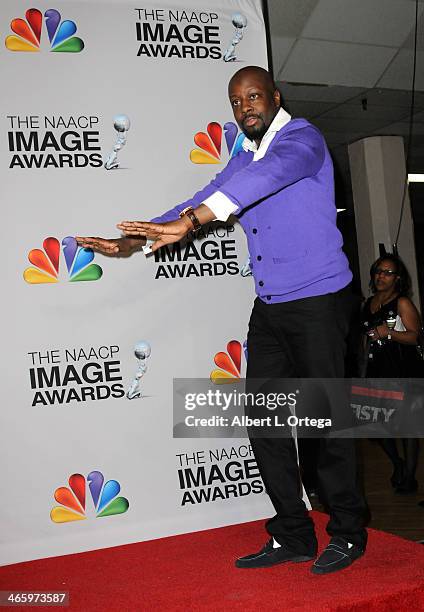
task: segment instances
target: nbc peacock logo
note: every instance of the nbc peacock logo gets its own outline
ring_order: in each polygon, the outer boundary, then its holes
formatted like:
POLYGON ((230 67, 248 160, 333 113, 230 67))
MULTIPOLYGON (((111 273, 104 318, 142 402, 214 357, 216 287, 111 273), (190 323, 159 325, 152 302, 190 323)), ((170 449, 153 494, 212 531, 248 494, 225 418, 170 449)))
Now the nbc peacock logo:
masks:
POLYGON ((210 378, 213 383, 218 384, 232 383, 239 382, 241 378, 242 346, 240 342, 236 340, 231 340, 227 345, 227 352, 222 351, 215 354, 214 358, 214 362, 218 369, 214 369, 210 374, 210 378))
MULTIPOLYGON (((10 26, 14 34, 6 37, 5 44, 7 49, 11 51, 24 52, 39 52, 40 48, 43 20, 43 15, 39 9, 32 8, 27 10, 25 14, 26 20, 21 18, 16 18, 12 20, 10 26)), ((50 45, 50 51, 59 52, 78 53, 84 49, 84 43, 82 39, 74 36, 77 30, 76 22, 69 20, 61 20, 61 14, 55 9, 47 9, 44 14, 44 20, 50 45)))
POLYGON ((118 497, 120 490, 120 485, 118 481, 114 480, 109 480, 105 483, 103 475, 100 471, 91 471, 86 478, 81 474, 77 473, 70 476, 68 480, 69 487, 60 487, 55 490, 54 498, 62 506, 55 506, 50 513, 51 520, 56 523, 63 523, 87 519, 90 514, 97 518, 110 516, 125 513, 129 507, 129 503, 127 499, 123 497, 118 497), (88 508, 86 503, 87 493, 87 482, 89 491, 93 503, 88 508))
MULTIPOLYGON (((26 268, 23 274, 24 280, 30 284, 57 283, 60 279, 59 275, 61 246, 58 239, 54 237, 48 237, 43 242, 43 250, 39 249, 32 249, 28 255, 28 260, 33 266, 26 268)), ((62 249, 65 262, 69 282, 90 281, 99 280, 103 273, 102 268, 97 264, 93 264, 94 254, 93 250, 88 248, 79 247, 74 237, 69 236, 62 239, 62 249)))
POLYGON ((245 137, 243 133, 238 133, 238 128, 236 124, 232 122, 228 122, 224 124, 224 129, 218 122, 210 122, 207 126, 207 132, 197 132, 194 137, 194 141, 198 148, 190 151, 190 160, 196 164, 217 164, 221 163, 222 147, 222 137, 224 132, 227 150, 230 157, 234 157, 241 150, 243 141, 245 137))

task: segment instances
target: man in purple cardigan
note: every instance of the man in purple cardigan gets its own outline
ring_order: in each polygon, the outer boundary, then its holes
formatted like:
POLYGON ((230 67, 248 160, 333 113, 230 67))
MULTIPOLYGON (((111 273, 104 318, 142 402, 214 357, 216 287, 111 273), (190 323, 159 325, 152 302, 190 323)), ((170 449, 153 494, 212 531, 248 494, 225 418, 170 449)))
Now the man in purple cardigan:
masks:
MULTIPOLYGON (((213 220, 225 221, 232 214, 237 216, 246 233, 257 297, 249 321, 247 379, 299 377, 324 378, 342 378, 346 335, 348 330, 348 314, 346 306, 352 276, 342 248, 342 238, 337 228, 332 161, 321 133, 304 119, 292 119, 281 107, 280 95, 268 71, 258 67, 244 67, 232 77, 229 84, 229 97, 237 123, 246 136, 242 149, 209 184, 190 199, 150 222, 123 222, 117 225, 125 237, 118 239, 78 238, 79 244, 110 254, 128 253, 145 243, 146 236, 154 240, 151 251, 180 240, 188 233, 213 220)), ((266 525, 271 540, 258 552, 236 560, 238 568, 268 567, 281 563, 313 560, 317 553, 317 543, 313 524, 301 496, 301 487, 295 444, 292 438, 252 438, 251 442, 261 475, 276 512, 266 525)), ((365 503, 357 489, 354 439, 321 439, 317 467, 321 490, 330 514, 327 530, 331 537, 329 544, 312 566, 313 573, 324 574, 345 568, 364 553, 367 539, 364 523, 365 503)))

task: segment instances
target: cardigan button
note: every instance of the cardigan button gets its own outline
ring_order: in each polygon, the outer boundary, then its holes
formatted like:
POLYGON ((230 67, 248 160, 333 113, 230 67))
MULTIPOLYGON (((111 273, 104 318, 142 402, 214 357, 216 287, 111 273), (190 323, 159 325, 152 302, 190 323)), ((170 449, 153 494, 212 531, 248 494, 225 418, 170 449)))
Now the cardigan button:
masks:
POLYGON ((259 286, 263 287, 264 286, 264 282, 262 280, 258 282, 259 286))
POLYGON ((253 228, 252 232, 254 233, 252 234, 257 234, 257 230, 258 232, 257 228, 253 228))
POLYGON ((262 256, 258 255, 257 258, 258 261, 261 261, 262 260, 262 256))

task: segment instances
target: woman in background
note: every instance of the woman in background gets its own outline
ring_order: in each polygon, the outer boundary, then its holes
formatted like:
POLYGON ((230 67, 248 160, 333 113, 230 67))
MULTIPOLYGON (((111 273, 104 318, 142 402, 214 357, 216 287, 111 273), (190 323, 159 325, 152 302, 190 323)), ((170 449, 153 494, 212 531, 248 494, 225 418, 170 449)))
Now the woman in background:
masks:
MULTIPOLYGON (((408 296, 410 289, 410 277, 403 262, 396 255, 388 254, 376 260, 370 268, 370 287, 373 294, 365 303, 362 314, 362 322, 364 335, 365 359, 362 375, 371 378, 407 378, 423 376, 423 362, 418 352, 417 346, 420 338, 421 326, 420 314, 408 296)), ((413 493, 417 490, 418 484, 415 475, 418 461, 419 445, 418 439, 402 439, 403 459, 399 453, 395 438, 377 440, 393 464, 393 473, 390 480, 397 494, 413 493)))

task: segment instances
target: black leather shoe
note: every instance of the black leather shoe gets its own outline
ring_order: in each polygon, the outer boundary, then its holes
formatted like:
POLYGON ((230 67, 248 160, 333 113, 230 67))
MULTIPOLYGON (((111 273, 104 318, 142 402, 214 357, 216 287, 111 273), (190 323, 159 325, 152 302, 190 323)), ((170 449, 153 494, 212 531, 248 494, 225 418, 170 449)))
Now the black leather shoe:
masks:
POLYGON ((407 495, 416 493, 416 492, 418 488, 418 484, 417 480, 413 478, 414 479, 406 479, 395 489, 395 493, 399 495, 407 495))
POLYGON ((399 487, 402 483, 404 479, 404 474, 405 470, 404 461, 401 459, 399 459, 394 468, 392 475, 390 479, 393 488, 395 488, 399 487))
POLYGON ((284 545, 277 548, 273 548, 273 539, 271 538, 263 548, 259 552, 239 558, 235 562, 236 567, 241 568, 259 568, 270 567, 279 564, 289 562, 297 563, 309 561, 314 559, 316 555, 299 555, 288 550, 284 545))
POLYGON ((329 544, 312 566, 311 571, 315 574, 327 574, 341 570, 347 567, 364 554, 364 551, 357 546, 349 543, 344 539, 340 537, 332 537, 329 544))

